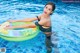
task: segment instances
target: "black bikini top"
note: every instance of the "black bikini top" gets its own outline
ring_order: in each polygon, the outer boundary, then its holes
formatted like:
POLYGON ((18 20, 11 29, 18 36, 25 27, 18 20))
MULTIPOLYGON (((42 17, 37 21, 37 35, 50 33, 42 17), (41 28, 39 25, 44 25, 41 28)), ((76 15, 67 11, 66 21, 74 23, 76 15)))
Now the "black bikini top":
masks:
MULTIPOLYGON (((52 29, 51 25, 50 27, 46 29, 42 27, 44 25, 40 25, 38 22, 34 23, 38 26, 39 26, 40 30, 44 32, 51 32, 51 27, 52 29)), ((39 16, 36 16, 38 20, 39 21, 41 20, 37 17, 39 16)))
MULTIPOLYGON (((39 22, 40 20, 38 16, 36 16, 38 20, 39 22)), ((42 24, 41 26, 43 26, 42 24)))

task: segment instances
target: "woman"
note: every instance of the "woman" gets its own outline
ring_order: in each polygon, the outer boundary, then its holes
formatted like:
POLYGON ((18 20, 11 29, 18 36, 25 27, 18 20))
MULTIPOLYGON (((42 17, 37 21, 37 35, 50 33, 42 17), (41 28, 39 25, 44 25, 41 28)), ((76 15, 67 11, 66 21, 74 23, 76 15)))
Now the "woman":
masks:
POLYGON ((33 28, 37 26, 39 26, 39 29, 43 32, 44 32, 45 35, 46 33, 46 43, 47 49, 47 53, 51 53, 51 43, 50 38, 51 40, 50 36, 51 38, 51 24, 50 15, 52 15, 52 14, 55 9, 55 4, 51 2, 50 2, 45 5, 45 6, 42 14, 33 18, 27 18, 20 20, 9 20, 9 22, 31 22, 37 20, 39 21, 31 24, 19 26, 9 26, 4 29, 8 29, 21 28, 33 28))

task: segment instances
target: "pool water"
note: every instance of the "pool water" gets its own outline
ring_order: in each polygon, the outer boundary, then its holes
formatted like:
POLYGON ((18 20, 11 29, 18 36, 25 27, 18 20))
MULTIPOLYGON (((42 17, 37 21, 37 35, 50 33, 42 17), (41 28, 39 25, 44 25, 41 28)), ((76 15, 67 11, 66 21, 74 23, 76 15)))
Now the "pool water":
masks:
MULTIPOLYGON (((55 45, 51 48, 53 49, 52 53, 80 53, 80 4, 78 3, 79 4, 75 3, 61 3, 63 2, 59 3, 60 2, 56 3, 55 1, 56 7, 56 9, 51 17, 52 29, 53 32, 52 37, 52 43, 55 45), (55 32, 56 34, 53 33, 55 32)), ((4 0, 5 1, 0 0, 0 24, 10 19, 15 19, 13 20, 26 18, 33 17, 34 17, 42 13, 44 6, 45 3, 49 1, 46 1, 42 2, 42 0, 38 1, 40 0, 35 1, 29 0, 30 1, 20 0, 6 0, 8 1, 4 0)), ((45 38, 45 36, 41 31, 35 38, 28 40, 20 42, 12 42, 5 40, 1 38, 0 39, 0 48, 4 48, 6 49, 6 53, 46 53, 45 38)))

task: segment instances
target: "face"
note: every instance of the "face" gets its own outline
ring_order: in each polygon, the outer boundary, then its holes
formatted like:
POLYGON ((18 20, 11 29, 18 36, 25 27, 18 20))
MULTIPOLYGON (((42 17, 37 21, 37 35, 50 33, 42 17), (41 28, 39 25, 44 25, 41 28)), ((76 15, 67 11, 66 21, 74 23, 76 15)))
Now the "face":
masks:
POLYGON ((52 6, 50 5, 46 5, 44 8, 44 12, 42 13, 49 15, 52 13, 52 6))

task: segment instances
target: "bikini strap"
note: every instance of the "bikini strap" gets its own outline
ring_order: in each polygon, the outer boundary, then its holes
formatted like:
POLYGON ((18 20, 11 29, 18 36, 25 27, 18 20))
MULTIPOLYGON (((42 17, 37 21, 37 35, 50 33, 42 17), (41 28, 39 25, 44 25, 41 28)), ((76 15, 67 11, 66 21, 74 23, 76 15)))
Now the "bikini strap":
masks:
POLYGON ((40 20, 38 16, 36 16, 38 20, 39 22, 40 20))

